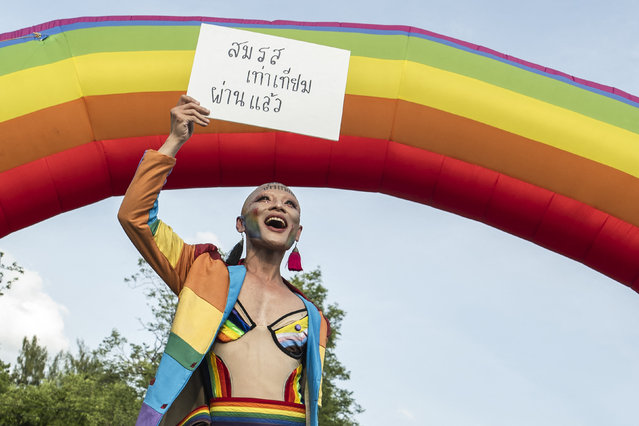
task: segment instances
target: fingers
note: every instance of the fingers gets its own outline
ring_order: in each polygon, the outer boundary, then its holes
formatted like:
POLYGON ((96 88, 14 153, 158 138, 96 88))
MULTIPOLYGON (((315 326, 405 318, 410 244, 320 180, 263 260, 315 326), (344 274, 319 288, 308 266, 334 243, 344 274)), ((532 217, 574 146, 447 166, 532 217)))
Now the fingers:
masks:
POLYGON ((192 108, 181 109, 176 107, 171 110, 172 121, 173 121, 177 124, 181 122, 188 123, 193 122, 205 126, 207 126, 210 122, 209 118, 206 116, 211 112, 204 108, 199 110, 192 108))
MULTIPOLYGON (((206 113, 201 113, 198 111, 191 109, 183 112, 183 114, 189 122, 195 123, 205 127, 210 123, 210 121, 206 113)), ((204 110, 208 112, 205 108, 204 110)))
POLYGON ((200 102, 193 98, 185 94, 181 95, 177 105, 177 107, 182 107, 191 108, 197 111, 201 114, 205 115, 209 115, 210 111, 206 108, 200 105, 200 102))
MULTIPOLYGON (((210 110, 194 102, 189 102, 185 104, 178 103, 178 106, 171 109, 171 114, 172 120, 178 123, 181 121, 193 122, 206 127, 210 122, 207 116, 210 114, 210 110)), ((185 98, 193 99, 184 95, 182 96, 185 98)))
POLYGON ((181 95, 179 100, 178 101, 178 106, 190 103, 195 103, 193 104, 199 105, 200 103, 195 99, 185 94, 181 95))

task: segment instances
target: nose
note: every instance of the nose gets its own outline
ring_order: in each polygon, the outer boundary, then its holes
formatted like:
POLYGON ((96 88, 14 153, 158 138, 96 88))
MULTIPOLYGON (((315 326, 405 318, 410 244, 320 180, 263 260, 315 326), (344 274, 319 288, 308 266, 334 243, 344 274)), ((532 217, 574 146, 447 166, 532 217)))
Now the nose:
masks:
POLYGON ((270 210, 276 210, 284 212, 285 211, 285 207, 281 199, 277 198, 275 199, 274 199, 272 204, 270 208, 270 210))
POLYGON ((276 199, 271 203, 271 208, 270 206, 269 210, 284 210, 284 205, 281 200, 276 199))

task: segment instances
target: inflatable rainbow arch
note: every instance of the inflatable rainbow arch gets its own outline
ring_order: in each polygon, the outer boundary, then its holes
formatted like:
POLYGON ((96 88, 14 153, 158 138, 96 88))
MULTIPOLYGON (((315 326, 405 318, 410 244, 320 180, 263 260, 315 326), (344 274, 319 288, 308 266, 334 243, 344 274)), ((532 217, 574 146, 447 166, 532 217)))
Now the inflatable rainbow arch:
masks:
POLYGON ((197 134, 181 152, 168 188, 256 185, 273 179, 297 186, 328 187, 380 192, 423 203, 486 223, 575 259, 639 291, 639 97, 583 80, 462 41, 410 27, 331 23, 275 22, 194 17, 122 16, 60 20, 0 35, 0 236, 63 212, 124 193, 144 149, 159 146, 168 132, 168 110, 186 90, 200 23, 206 22, 349 49, 351 56, 340 141, 334 142, 227 122, 217 122, 197 134))

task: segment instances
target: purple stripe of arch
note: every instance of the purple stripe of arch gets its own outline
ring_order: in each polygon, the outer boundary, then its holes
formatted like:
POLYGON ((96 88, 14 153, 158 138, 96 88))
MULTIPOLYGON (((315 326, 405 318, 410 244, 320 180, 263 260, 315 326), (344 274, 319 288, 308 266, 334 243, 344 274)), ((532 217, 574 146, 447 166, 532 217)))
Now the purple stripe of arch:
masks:
MULTIPOLYGON (((184 16, 186 17, 171 16, 143 15, 141 16, 118 16, 84 17, 56 20, 15 31, 0 34, 0 42, 30 35, 35 32, 50 31, 56 33, 66 30, 99 26, 139 25, 143 24, 158 25, 192 25, 202 22, 231 25, 238 27, 261 27, 296 28, 311 27, 315 30, 322 31, 327 31, 339 29, 344 32, 358 32, 378 34, 404 34, 424 38, 514 65, 520 68, 574 85, 639 107, 639 97, 616 88, 569 75, 560 71, 533 63, 481 46, 429 31, 409 26, 327 22, 305 22, 282 20, 269 21, 259 20, 184 16)), ((30 40, 28 38, 2 43, 6 45, 20 43, 30 40)))

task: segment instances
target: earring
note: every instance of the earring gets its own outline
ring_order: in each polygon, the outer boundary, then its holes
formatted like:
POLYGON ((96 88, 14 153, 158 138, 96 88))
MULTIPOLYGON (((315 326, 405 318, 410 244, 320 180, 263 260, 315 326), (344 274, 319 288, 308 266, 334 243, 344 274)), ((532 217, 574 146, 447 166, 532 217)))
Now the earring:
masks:
POLYGON ((227 265, 235 265, 239 264, 243 251, 244 245, 244 233, 241 234, 241 239, 233 248, 227 257, 226 261, 227 265))
POLYGON ((297 248, 297 241, 293 250, 289 256, 287 263, 288 270, 291 271, 302 271, 301 258, 299 251, 297 248))

